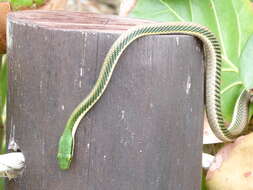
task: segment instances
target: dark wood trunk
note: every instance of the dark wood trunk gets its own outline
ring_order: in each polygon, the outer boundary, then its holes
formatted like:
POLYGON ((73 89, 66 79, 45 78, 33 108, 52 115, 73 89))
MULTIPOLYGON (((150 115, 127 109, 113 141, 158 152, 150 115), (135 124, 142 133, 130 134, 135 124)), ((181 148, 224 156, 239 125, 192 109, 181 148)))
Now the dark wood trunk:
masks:
POLYGON ((112 44, 122 32, 134 25, 149 22, 140 20, 84 13, 25 11, 10 14, 8 20, 9 91, 8 108, 8 128, 16 125, 16 137, 26 156, 26 169, 22 177, 8 183, 8 190, 159 190, 200 190, 203 110, 203 55, 201 43, 196 39, 190 36, 180 35, 160 35, 145 37, 137 40, 127 48, 120 60, 104 95, 81 122, 77 132, 74 159, 69 171, 59 171, 56 159, 58 141, 69 116, 78 103, 85 97, 95 83, 105 56, 112 44))

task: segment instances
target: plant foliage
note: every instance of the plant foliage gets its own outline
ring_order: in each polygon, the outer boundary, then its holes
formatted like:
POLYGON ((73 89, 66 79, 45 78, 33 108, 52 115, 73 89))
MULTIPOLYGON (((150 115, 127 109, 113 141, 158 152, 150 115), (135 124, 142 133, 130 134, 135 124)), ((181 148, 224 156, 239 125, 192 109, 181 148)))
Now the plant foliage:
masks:
MULTIPOLYGON (((7 60, 6 55, 0 55, 0 154, 2 154, 6 152, 6 125, 5 127, 6 121, 6 115, 7 97, 7 60)), ((2 178, 0 178, 0 190, 4 190, 5 184, 5 180, 2 178)))
POLYGON ((5 54, 3 57, 2 55, 2 63, 0 65, 0 127, 5 125, 6 119, 6 113, 7 95, 7 59, 5 54))
POLYGON ((0 0, 0 2, 10 2, 11 5, 13 10, 17 10, 26 8, 30 8, 42 5, 43 3, 44 5, 45 0, 0 0))

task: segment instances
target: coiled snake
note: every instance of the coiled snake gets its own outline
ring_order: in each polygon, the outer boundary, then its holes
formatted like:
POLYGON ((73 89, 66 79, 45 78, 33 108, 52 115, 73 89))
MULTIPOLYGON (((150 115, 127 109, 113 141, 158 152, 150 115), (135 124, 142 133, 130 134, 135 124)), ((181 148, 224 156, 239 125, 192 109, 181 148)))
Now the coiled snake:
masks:
POLYGON ((205 27, 191 23, 158 23, 156 24, 151 24, 138 26, 131 29, 121 35, 112 46, 105 59, 98 78, 92 90, 82 102, 74 109, 67 122, 63 133, 59 141, 57 158, 59 167, 64 170, 69 168, 74 152, 74 139, 77 128, 81 120, 99 99, 105 90, 109 82, 115 67, 122 53, 128 46, 132 42, 136 39, 146 35, 177 34, 181 34, 190 35, 199 38, 203 44, 205 52, 205 67, 206 69, 205 84, 206 107, 207 117, 212 130, 219 139, 226 142, 232 141, 244 130, 247 125, 248 119, 248 106, 252 92, 245 88, 241 93, 236 102, 232 121, 228 127, 225 126, 223 117, 221 111, 220 88, 221 74, 221 63, 222 61, 220 45, 214 34, 205 27))

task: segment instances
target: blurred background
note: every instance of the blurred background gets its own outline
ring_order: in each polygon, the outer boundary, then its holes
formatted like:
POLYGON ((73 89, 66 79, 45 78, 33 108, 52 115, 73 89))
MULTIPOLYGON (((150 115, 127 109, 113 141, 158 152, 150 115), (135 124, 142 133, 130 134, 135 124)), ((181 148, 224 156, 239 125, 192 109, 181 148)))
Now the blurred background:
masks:
POLYGON ((83 11, 88 11, 97 13, 114 14, 118 14, 121 1, 122 0, 68 0, 65 8, 66 10, 83 11))

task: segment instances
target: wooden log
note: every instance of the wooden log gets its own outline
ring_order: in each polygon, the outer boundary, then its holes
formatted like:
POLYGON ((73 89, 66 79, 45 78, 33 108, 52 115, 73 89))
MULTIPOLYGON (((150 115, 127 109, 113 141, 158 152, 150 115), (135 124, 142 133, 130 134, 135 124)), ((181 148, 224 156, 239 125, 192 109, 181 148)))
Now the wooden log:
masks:
POLYGON ((23 150, 26 157, 26 169, 22 177, 8 184, 8 190, 25 190, 29 189, 44 190, 77 190, 82 189, 93 190, 97 189, 108 190, 200 190, 203 110, 203 54, 200 43, 194 37, 182 35, 160 35, 145 37, 137 40, 129 46, 119 61, 105 94, 82 121, 77 132, 74 159, 70 170, 61 172, 58 168, 56 158, 58 140, 64 128, 67 119, 75 107, 87 94, 95 83, 105 56, 107 52, 120 33, 134 25, 147 22, 140 20, 84 13, 27 11, 11 13, 8 18, 9 91, 8 108, 8 127, 16 126, 16 138, 23 150))

